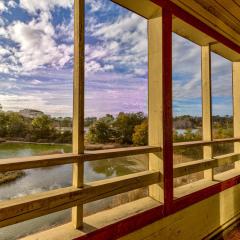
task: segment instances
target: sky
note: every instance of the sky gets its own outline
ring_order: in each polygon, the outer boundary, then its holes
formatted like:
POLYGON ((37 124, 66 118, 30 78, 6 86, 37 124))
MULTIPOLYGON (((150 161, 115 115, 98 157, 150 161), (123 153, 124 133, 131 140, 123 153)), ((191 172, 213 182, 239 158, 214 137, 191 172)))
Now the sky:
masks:
MULTIPOLYGON (((0 0, 0 101, 4 110, 18 111, 24 108, 31 108, 41 110, 48 114, 55 116, 72 116, 73 37, 73 0, 0 0)), ((147 21, 141 17, 107 0, 86 0, 85 59, 85 116, 102 116, 108 113, 115 115, 120 111, 129 112, 143 111, 147 113, 147 21)), ((173 75, 174 115, 191 114, 201 116, 200 47, 178 36, 173 33, 173 75)), ((231 103, 231 63, 214 53, 212 57, 213 65, 212 71, 213 99, 213 113, 221 115, 232 114, 231 103)))

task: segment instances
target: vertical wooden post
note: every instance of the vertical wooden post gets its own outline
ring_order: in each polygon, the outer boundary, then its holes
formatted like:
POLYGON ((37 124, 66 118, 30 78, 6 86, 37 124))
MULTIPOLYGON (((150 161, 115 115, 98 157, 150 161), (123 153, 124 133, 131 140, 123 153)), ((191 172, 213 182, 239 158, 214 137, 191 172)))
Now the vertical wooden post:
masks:
POLYGON ((163 16, 148 20, 149 51, 149 145, 154 146, 160 146, 163 151, 159 154, 150 154, 149 163, 149 169, 158 170, 164 174, 163 184, 162 182, 149 187, 149 195, 155 199, 164 203, 167 211, 171 208, 173 200, 173 159, 172 136, 172 13, 167 9, 162 9, 162 15, 163 16))
MULTIPOLYGON (((201 57, 202 63, 201 67, 202 77, 202 128, 203 140, 206 141, 212 141, 212 109, 211 88, 211 56, 210 45, 206 45, 208 46, 202 46, 201 57)), ((212 146, 208 145, 203 147, 203 154, 204 159, 211 159, 212 157, 212 146)), ((213 178, 213 171, 212 169, 208 169, 204 171, 204 178, 207 179, 212 180, 213 178)))
MULTIPOLYGON (((163 147, 163 116, 162 112, 163 106, 163 101, 162 94, 163 96, 162 65, 163 58, 162 55, 162 17, 163 16, 148 20, 148 42, 149 46, 148 53, 148 75, 149 73, 148 82, 149 85, 148 90, 148 103, 149 133, 148 137, 150 146, 158 146, 163 147)), ((149 153, 149 170, 159 170, 163 175, 163 159, 162 153, 149 153)), ((159 183, 149 187, 149 195, 157 201, 164 202, 163 182, 159 183)))
MULTIPOLYGON (((73 153, 78 154, 84 153, 84 6, 85 0, 75 0, 74 3, 74 66, 73 101, 73 153)), ((73 186, 79 188, 83 186, 83 178, 84 162, 73 163, 73 186)), ((83 205, 79 205, 72 209, 72 221, 76 229, 82 227, 83 217, 83 205)))
MULTIPOLYGON (((234 137, 236 138, 240 138, 240 62, 234 62, 232 67, 233 67, 232 73, 233 81, 233 121, 234 137)), ((240 153, 240 143, 239 141, 234 143, 234 152, 236 153, 240 153)), ((240 161, 236 161, 238 162, 235 162, 235 168, 240 168, 240 161)))

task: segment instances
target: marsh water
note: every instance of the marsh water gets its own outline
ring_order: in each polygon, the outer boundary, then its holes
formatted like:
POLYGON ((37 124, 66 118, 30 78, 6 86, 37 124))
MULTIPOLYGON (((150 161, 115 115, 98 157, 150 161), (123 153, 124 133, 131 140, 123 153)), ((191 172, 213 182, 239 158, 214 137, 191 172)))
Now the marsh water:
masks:
MULTIPOLYGON (((25 176, 22 177, 12 182, 3 184, 0 185, 0 201, 10 199, 21 197, 27 195, 51 190, 64 187, 71 186, 72 178, 72 165, 64 165, 62 166, 25 170, 25 176)), ((84 170, 84 181, 87 182, 99 180, 132 173, 145 170, 146 166, 147 157, 143 155, 135 156, 97 161, 85 163, 84 170)), ((61 212, 55 213, 11 226, 0 229, 0 240, 6 240, 17 239, 23 236, 36 232, 70 221, 70 210, 66 210, 61 212)), ((42 144, 20 143, 2 143, 0 146, 0 161, 4 158, 31 156, 46 154, 67 153, 71 152, 71 145, 42 144)), ((116 199, 110 198, 98 202, 92 203, 84 206, 84 214, 89 215, 97 211, 109 208, 116 204, 116 199)), ((124 196, 126 202, 129 196, 124 196)), ((138 197, 143 194, 137 193, 138 197)))

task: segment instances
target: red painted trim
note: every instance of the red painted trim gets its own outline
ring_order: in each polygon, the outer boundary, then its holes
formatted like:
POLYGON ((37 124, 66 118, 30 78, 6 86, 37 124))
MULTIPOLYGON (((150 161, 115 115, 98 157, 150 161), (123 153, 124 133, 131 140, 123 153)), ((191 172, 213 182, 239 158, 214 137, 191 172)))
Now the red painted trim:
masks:
POLYGON ((162 205, 157 207, 156 207, 146 211, 142 213, 137 214, 133 216, 122 220, 113 224, 107 226, 103 228, 95 230, 81 237, 74 239, 77 240, 114 240, 124 236, 143 227, 156 221, 164 217, 164 206, 162 205))
POLYGON ((168 0, 151 0, 151 1, 160 6, 164 8, 170 9, 175 16, 181 19, 187 23, 198 29, 209 36, 222 43, 225 45, 238 53, 240 53, 240 46, 235 43, 212 28, 200 20, 178 6, 172 2, 168 0))
POLYGON ((172 213, 174 213, 191 205, 198 202, 208 198, 225 190, 239 184, 240 182, 240 176, 236 176, 236 177, 230 179, 223 182, 218 183, 214 185, 203 189, 185 196, 181 198, 174 200, 174 204, 172 209, 172 213))
POLYGON ((162 42, 163 48, 162 52, 163 64, 163 90, 164 88, 162 99, 163 97, 163 146, 162 151, 164 162, 163 161, 164 181, 164 200, 166 213, 170 212, 172 208, 173 200, 173 155, 172 132, 172 98, 172 13, 167 9, 162 9, 162 42))

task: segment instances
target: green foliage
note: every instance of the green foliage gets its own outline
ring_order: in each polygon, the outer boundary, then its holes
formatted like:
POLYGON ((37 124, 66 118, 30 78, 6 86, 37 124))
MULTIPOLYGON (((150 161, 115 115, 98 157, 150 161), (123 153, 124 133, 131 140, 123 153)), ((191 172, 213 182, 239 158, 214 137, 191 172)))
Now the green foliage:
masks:
POLYGON ((1 111, 0 112, 0 137, 6 137, 7 133, 7 123, 8 121, 5 113, 1 111))
POLYGON ((177 131, 175 130, 173 130, 173 141, 176 142, 184 142, 193 141, 197 141, 202 139, 202 137, 200 133, 200 131, 194 132, 193 133, 191 129, 185 129, 184 133, 182 134, 177 133, 177 131))
POLYGON ((141 124, 146 118, 142 112, 134 113, 126 113, 120 112, 114 122, 114 127, 117 141, 121 143, 122 144, 132 144, 132 134, 133 136, 135 126, 141 124))
POLYGON ((53 139, 52 138, 55 134, 56 133, 54 127, 53 129, 52 120, 46 115, 42 115, 44 116, 40 116, 34 119, 33 118, 32 125, 32 134, 35 139, 45 140, 49 139, 53 139))
POLYGON ((21 138, 25 137, 26 134, 28 130, 28 126, 27 123, 23 117, 17 113, 11 112, 7 114, 6 113, 7 121, 7 135, 10 137, 17 137, 21 138))
POLYGON ((135 126, 134 131, 132 138, 133 144, 135 145, 144 146, 148 144, 148 121, 147 120, 143 121, 140 125, 135 126))
POLYGON ((113 116, 111 115, 106 115, 106 116, 97 120, 94 124, 90 126, 87 136, 88 141, 92 143, 105 143, 110 142, 113 136, 113 133, 112 124, 114 120, 113 116))

